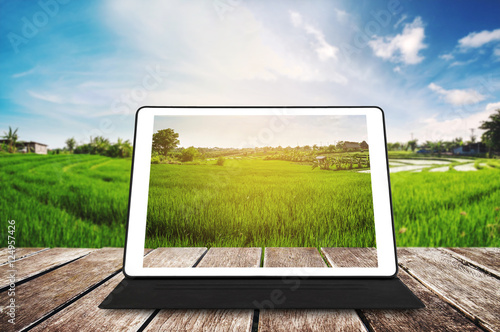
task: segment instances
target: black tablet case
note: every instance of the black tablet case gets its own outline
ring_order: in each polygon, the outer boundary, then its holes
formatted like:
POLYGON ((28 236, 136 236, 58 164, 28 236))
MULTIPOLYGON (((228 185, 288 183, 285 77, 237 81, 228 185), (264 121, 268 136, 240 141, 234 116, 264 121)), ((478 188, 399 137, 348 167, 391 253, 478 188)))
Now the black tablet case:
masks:
POLYGON ((215 279, 129 279, 125 278, 106 298, 98 307, 104 309, 306 309, 413 309, 426 307, 398 278, 382 279, 336 279, 291 278, 273 279, 229 279, 225 278, 215 279))

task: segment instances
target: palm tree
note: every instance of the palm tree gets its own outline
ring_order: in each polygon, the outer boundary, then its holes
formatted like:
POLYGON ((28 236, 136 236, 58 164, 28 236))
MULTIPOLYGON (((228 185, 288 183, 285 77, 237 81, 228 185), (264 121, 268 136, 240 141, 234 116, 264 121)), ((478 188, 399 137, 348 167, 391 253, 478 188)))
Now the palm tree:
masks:
POLYGON ((118 138, 116 144, 114 144, 118 152, 118 154, 121 158, 125 157, 129 157, 131 154, 131 152, 132 148, 129 140, 125 140, 124 142, 121 138, 118 138))
POLYGON ((17 134, 18 128, 17 128, 13 131, 11 127, 9 125, 9 129, 8 133, 4 131, 4 136, 2 137, 8 141, 8 150, 10 153, 14 153, 15 152, 16 144, 18 139, 18 135, 17 134))

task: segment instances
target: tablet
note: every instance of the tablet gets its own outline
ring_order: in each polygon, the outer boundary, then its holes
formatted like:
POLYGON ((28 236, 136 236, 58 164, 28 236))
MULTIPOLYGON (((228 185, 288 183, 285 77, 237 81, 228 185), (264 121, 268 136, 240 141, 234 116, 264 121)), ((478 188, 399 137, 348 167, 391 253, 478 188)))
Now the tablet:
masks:
POLYGON ((141 107, 136 114, 135 133, 124 266, 124 273, 129 277, 282 277, 286 276, 313 277, 393 277, 397 268, 383 110, 377 107, 141 107), (355 266, 313 267, 241 267, 182 268, 163 266, 143 266, 144 249, 161 247, 258 247, 264 250, 275 247, 311 247, 320 252, 337 248, 363 248, 355 266))

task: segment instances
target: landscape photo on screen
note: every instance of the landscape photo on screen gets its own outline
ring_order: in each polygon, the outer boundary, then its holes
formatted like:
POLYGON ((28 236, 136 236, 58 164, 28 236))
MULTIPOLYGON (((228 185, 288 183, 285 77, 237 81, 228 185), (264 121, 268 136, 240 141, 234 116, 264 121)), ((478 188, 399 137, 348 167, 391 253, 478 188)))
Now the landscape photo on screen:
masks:
POLYGON ((170 116, 163 115, 154 118, 145 243, 145 248, 174 247, 284 247, 343 248, 361 248, 376 254, 375 228, 371 182, 369 148, 366 115, 223 115, 170 116))

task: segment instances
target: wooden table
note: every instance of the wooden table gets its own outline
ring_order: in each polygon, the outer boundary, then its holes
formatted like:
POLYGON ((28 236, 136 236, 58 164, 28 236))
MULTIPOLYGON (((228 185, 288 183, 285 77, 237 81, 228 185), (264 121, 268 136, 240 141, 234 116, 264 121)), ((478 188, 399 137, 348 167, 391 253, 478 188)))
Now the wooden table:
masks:
MULTIPOLYGON (((500 331, 500 248, 398 248, 399 277, 426 305, 426 309, 412 310, 188 310, 101 310, 97 306, 123 277, 121 271, 123 250, 116 248, 88 249, 72 248, 17 248, 15 267, 17 274, 17 281, 15 286, 16 320, 15 325, 8 323, 9 281, 6 249, 0 249, 0 307, 1 311, 0 331, 30 330, 35 331, 219 331, 463 331, 500 331)), ((263 251, 259 248, 213 248, 208 251, 204 248, 161 248, 145 251, 145 263, 184 267, 219 266, 261 266, 261 256, 263 255, 263 266, 336 266, 336 261, 356 258, 345 253, 322 251, 323 257, 317 250, 310 248, 270 248, 263 251)))

